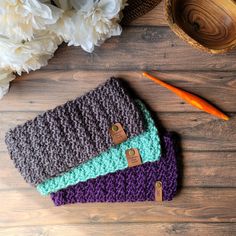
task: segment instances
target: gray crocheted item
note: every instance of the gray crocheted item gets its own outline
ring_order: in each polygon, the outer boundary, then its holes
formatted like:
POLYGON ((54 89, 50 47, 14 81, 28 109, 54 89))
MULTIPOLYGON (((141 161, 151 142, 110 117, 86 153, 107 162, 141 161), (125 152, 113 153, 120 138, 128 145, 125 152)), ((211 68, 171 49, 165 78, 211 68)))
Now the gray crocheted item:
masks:
POLYGON ((16 167, 20 172, 26 181, 34 185, 41 183, 47 179, 57 176, 86 161, 96 156, 111 147, 113 143, 109 133, 109 129, 111 125, 117 122, 121 123, 124 128, 128 138, 138 135, 144 131, 144 123, 140 113, 133 100, 117 79, 111 77, 106 83, 91 91, 83 96, 76 99, 54 109, 50 110, 23 124, 18 126, 7 133, 5 139, 10 155, 16 167))

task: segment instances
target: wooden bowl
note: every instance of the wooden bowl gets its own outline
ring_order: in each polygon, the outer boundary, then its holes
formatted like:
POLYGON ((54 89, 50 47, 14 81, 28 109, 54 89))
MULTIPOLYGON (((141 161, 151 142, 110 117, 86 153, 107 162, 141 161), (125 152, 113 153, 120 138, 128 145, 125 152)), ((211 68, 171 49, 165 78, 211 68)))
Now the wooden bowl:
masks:
POLYGON ((236 46, 236 1, 232 0, 165 0, 165 10, 168 22, 171 29, 181 38, 186 41, 190 44, 195 47, 203 50, 207 52, 215 54, 227 52, 236 46))

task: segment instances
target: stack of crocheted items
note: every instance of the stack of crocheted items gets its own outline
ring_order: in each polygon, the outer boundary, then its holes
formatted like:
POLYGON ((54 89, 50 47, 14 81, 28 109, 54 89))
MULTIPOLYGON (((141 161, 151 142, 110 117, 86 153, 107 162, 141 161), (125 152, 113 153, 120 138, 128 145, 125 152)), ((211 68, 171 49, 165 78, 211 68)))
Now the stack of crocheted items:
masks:
POLYGON ((75 185, 51 194, 51 197, 56 206, 74 203, 99 202, 125 202, 148 201, 155 201, 155 185, 158 180, 162 183, 163 193, 163 200, 168 201, 172 200, 177 190, 177 172, 175 152, 173 141, 170 135, 166 134, 164 137, 164 146, 165 152, 162 153, 161 161, 149 162, 136 167, 130 168, 110 174, 86 181, 87 182, 81 182, 75 185))
POLYGON ((142 163, 150 162, 158 160, 160 156, 160 141, 157 129, 148 111, 141 102, 137 102, 137 107, 139 107, 143 115, 145 125, 147 126, 145 131, 141 134, 135 137, 131 138, 124 142, 118 145, 111 148, 92 159, 59 176, 49 179, 43 183, 39 184, 37 188, 41 194, 45 195, 59 190, 75 184, 79 182, 83 182, 89 179, 95 178, 99 176, 104 175, 108 173, 113 173, 118 170, 128 168, 128 164, 125 153, 127 149, 128 150, 135 147, 139 149, 140 154, 142 158, 142 163))
POLYGON ((35 186, 42 195, 51 194, 53 200, 56 205, 79 202, 105 202, 146 201, 155 199, 155 186, 156 182, 160 183, 162 200, 171 200, 176 191, 177 183, 177 173, 173 142, 169 136, 165 136, 163 140, 165 144, 162 148, 158 130, 148 110, 142 102, 132 97, 119 80, 112 78, 107 82, 83 96, 76 99, 54 109, 46 112, 32 120, 9 131, 6 135, 6 143, 11 157, 16 167, 27 182, 35 186))

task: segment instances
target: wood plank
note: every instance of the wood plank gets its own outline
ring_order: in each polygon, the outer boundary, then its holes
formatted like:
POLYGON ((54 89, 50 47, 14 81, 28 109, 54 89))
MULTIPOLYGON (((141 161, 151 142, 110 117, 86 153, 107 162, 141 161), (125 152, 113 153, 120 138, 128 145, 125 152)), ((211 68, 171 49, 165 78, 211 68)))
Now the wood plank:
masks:
MULTIPOLYGON (((236 187, 236 153, 232 152, 184 152, 178 155, 179 180, 179 185, 186 187, 236 187)), ((15 168, 7 153, 5 152, 0 152, 0 161, 1 159, 0 168, 0 190, 29 189, 32 187, 26 183, 15 168)))
POLYGON ((148 230, 148 235, 151 236, 161 235, 163 236, 180 235, 195 236, 204 235, 231 236, 236 234, 236 223, 213 223, 209 224, 203 223, 154 223, 139 223, 125 224, 127 223, 119 224, 92 224, 70 225, 62 225, 40 226, 16 227, 4 228, 6 227, 0 229, 0 234, 6 236, 10 235, 11 236, 63 236, 67 235, 74 236, 112 236, 118 236, 122 235, 131 236, 137 236, 137 231, 139 236, 147 236, 147 228, 148 230))
MULTIPOLYGON (((179 140, 181 143, 181 147, 186 151, 236 151, 236 118, 235 113, 230 115, 232 116, 230 120, 226 122, 213 117, 205 113, 157 113, 153 113, 155 119, 160 130, 164 127, 168 130, 176 132, 179 134, 179 140)), ((14 127, 18 124, 22 124, 27 120, 32 118, 36 116, 40 112, 1 112, 0 121, 1 126, 0 135, 0 151, 6 151, 6 147, 4 143, 4 136, 8 129, 14 127)), ((151 109, 155 112, 155 107, 151 109)))
MULTIPOLYGON (((76 70, 68 71, 39 71, 25 74, 13 82, 10 91, 0 102, 0 111, 42 111, 47 110, 83 94, 94 88, 107 79, 112 76, 124 79, 128 84, 137 94, 141 98, 154 109, 159 112, 196 112, 200 111, 186 103, 183 100, 167 90, 142 77, 142 71, 133 72, 129 71, 114 71, 110 72, 104 71, 80 71, 76 70)), ((236 111, 236 72, 167 72, 159 72, 153 71, 151 73, 167 82, 203 97, 224 110, 230 112, 236 111)))
POLYGON ((215 189, 213 188, 183 188, 173 201, 160 204, 155 202, 143 203, 86 204, 74 205, 59 207, 55 207, 48 197, 39 196, 36 190, 6 191, 1 191, 0 198, 1 203, 0 220, 0 227, 35 225, 73 224, 92 223, 115 223, 166 222, 197 222, 201 223, 210 222, 236 222, 236 207, 235 203, 236 189, 224 188, 215 189))
POLYGON ((160 122, 163 126, 169 130, 177 132, 179 135, 179 140, 182 144, 181 145, 183 150, 194 151, 221 151, 223 152, 227 150, 230 151, 236 151, 236 135, 235 131, 236 125, 236 118, 235 114, 231 114, 231 118, 229 122, 227 122, 217 119, 213 118, 205 113, 159 113, 160 122))
POLYGON ((140 17, 131 23, 131 25, 140 26, 166 26, 168 25, 166 19, 164 11, 164 1, 161 2, 161 3, 152 10, 146 14, 144 16, 140 17))
POLYGON ((205 54, 194 49, 181 40, 168 28, 164 17, 163 2, 148 14, 134 21, 131 26, 125 28, 122 36, 108 40, 102 47, 96 49, 93 54, 88 54, 77 48, 61 46, 47 67, 41 70, 22 77, 13 82, 10 93, 0 102, 0 200, 2 204, 0 214, 0 235, 66 235, 128 235, 148 235, 161 235, 236 235, 236 207, 235 202, 236 188, 236 135, 234 131, 236 127, 235 77, 236 73, 236 51, 223 55, 214 56, 205 54), (112 75, 124 77, 137 94, 147 102, 153 111, 158 124, 176 132, 180 134, 179 141, 183 150, 179 160, 181 185, 179 193, 173 201, 160 204, 156 203, 88 204, 54 207, 49 198, 41 197, 35 190, 25 183, 14 167, 8 156, 4 142, 4 134, 9 128, 21 123, 48 109, 81 95, 94 87, 112 75), (160 70, 153 73, 166 81, 202 96, 229 113, 234 117, 228 122, 224 122, 196 110, 164 89, 156 86, 151 82, 140 77, 141 70, 160 70))
POLYGON ((1 159, 0 166, 0 170, 1 168, 0 175, 0 190, 5 190, 24 189, 28 189, 33 188, 28 184, 26 183, 20 174, 14 166, 14 165, 7 152, 0 152, 0 161, 1 159))
POLYGON ((183 159, 180 153, 178 157, 179 167, 180 183, 182 186, 189 187, 236 187, 236 156, 236 152, 183 152, 183 159))
POLYGON ((66 70, 73 69, 96 70, 171 70, 185 70, 189 71, 208 70, 221 71, 236 70, 236 64, 234 63, 236 59, 236 50, 223 55, 211 55, 200 51, 190 46, 185 42, 177 37, 168 27, 127 27, 123 32, 122 36, 118 37, 114 37, 108 40, 100 47, 99 47, 91 54, 84 52, 80 47, 69 47, 64 44, 59 48, 47 67, 43 68, 46 70, 66 70))

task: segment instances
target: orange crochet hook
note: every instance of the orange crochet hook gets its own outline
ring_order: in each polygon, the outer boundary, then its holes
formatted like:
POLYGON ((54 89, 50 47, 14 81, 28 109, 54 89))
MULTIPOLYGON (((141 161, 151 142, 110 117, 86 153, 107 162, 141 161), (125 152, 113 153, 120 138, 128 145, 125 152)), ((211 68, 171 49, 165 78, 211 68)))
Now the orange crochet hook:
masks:
POLYGON ((229 120, 229 117, 220 111, 210 104, 204 100, 200 98, 195 95, 180 89, 168 84, 149 74, 145 72, 142 75, 150 79, 156 83, 168 89, 173 92, 186 101, 193 106, 208 113, 213 115, 224 120, 229 120))

